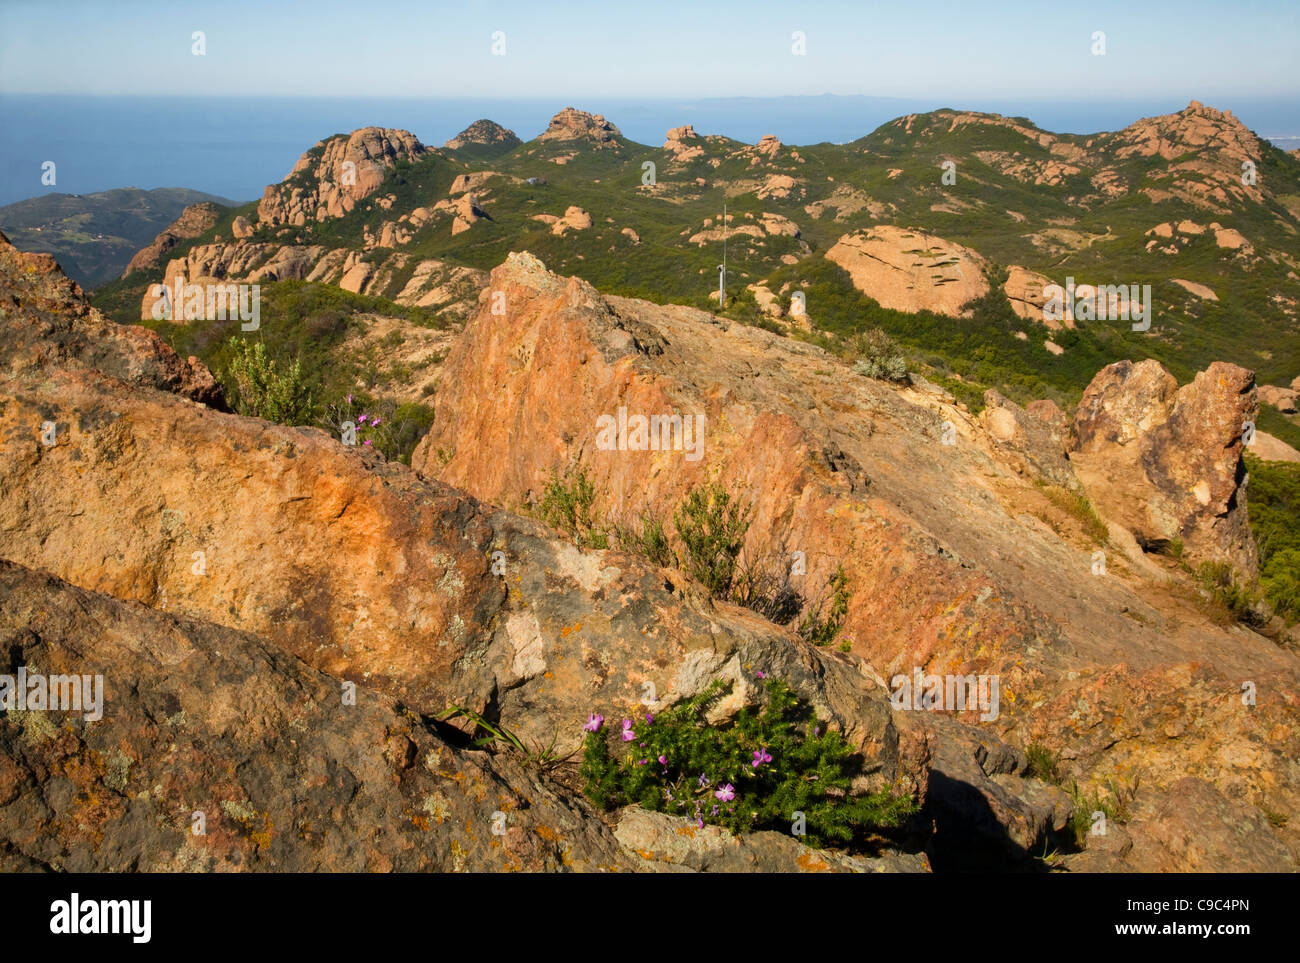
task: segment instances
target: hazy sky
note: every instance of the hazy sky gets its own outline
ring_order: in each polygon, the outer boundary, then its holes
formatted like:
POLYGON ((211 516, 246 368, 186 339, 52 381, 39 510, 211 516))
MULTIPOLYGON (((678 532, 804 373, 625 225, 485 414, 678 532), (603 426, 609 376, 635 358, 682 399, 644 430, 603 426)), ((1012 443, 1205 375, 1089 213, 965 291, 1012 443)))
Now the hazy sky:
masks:
POLYGON ((671 0, 576 2, 459 0, 453 3, 407 0, 270 0, 66 2, 62 0, 0 0, 0 92, 223 95, 243 94, 454 97, 759 96, 832 93, 889 96, 1064 98, 1087 100, 1192 94, 1208 102, 1227 97, 1300 95, 1300 3, 1295 0, 1023 2, 814 2, 675 2, 671 0), (206 56, 192 54, 193 31, 205 32, 206 56), (1092 55, 1094 31, 1105 32, 1106 55, 1092 55), (793 32, 806 35, 806 56, 792 54, 793 32), (492 55, 495 31, 505 34, 505 56, 492 55))

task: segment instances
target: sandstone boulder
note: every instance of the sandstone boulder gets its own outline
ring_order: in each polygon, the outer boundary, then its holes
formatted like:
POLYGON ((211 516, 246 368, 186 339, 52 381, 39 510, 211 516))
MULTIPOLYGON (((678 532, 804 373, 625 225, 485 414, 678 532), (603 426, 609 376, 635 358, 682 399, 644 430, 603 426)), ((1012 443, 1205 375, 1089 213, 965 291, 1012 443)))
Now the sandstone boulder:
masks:
POLYGON ((94 722, 71 713, 10 712, 0 720, 0 866, 9 871, 41 869, 75 872, 311 871, 392 872, 627 870, 640 866, 587 804, 543 783, 537 773, 508 758, 455 748, 423 718, 361 686, 349 704, 340 681, 314 670, 259 637, 69 586, 51 577, 0 560, 0 638, 11 661, 49 673, 101 674, 103 681, 103 716, 94 722), (505 813, 505 835, 491 832, 496 812, 505 813), (203 834, 191 830, 201 817, 203 834))
MULTIPOLYGON (((1053 283, 1049 278, 1013 264, 1008 270, 1008 278, 1002 287, 1013 309, 1020 318, 1044 323, 1044 307, 1046 300, 1043 289, 1053 283)), ((1054 321, 1049 327, 1055 326, 1054 321)))
POLYGON ((1226 560, 1247 577, 1255 573, 1257 562, 1254 542, 1247 526, 1245 501, 1238 488, 1245 473, 1241 458, 1243 425, 1256 419, 1258 405, 1252 372, 1218 361, 1182 389, 1158 361, 1116 362, 1101 371, 1085 391, 1075 417, 1076 444, 1070 459, 1094 507, 1104 516, 1128 528, 1144 546, 1155 549, 1181 538, 1191 558, 1226 560))
POLYGON ((1287 414, 1296 414, 1297 391, 1293 389, 1280 388, 1272 385, 1265 385, 1258 388, 1259 401, 1263 404, 1268 404, 1287 414))
POLYGON ((134 386, 145 386, 171 392, 200 403, 220 408, 225 406, 222 389, 208 368, 195 358, 181 359, 153 332, 141 327, 117 325, 86 303, 77 285, 65 276, 49 255, 21 253, 0 233, 0 311, 5 344, 0 357, 0 375, 39 377, 41 372, 60 366, 77 366, 100 372, 134 386))
POLYGON ((984 274, 986 261, 974 251, 930 235, 889 225, 879 225, 866 230, 843 236, 826 252, 826 257, 847 271, 855 287, 887 308, 911 312, 926 310, 955 317, 960 316, 965 303, 988 292, 989 286, 984 274))
POLYGON ((1033 476, 1055 485, 1076 491, 1081 490, 1067 457, 1068 435, 1059 422, 1053 419, 1051 413, 1040 407, 1038 418, 992 389, 988 389, 984 396, 985 407, 980 414, 980 421, 1002 451, 1012 458, 1033 476))
POLYGON ((1253 442, 1249 447, 1252 454, 1266 461, 1300 462, 1300 451, 1272 435, 1261 431, 1256 431, 1253 442))

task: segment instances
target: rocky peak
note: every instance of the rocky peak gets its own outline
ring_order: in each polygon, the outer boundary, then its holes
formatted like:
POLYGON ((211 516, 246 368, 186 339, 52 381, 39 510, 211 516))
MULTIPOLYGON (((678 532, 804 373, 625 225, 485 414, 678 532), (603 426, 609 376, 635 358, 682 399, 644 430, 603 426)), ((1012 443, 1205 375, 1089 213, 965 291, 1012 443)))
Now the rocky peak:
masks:
POLYGON ((599 114, 594 115, 568 106, 556 114, 551 120, 547 129, 537 139, 543 141, 564 141, 589 139, 601 147, 610 146, 617 146, 622 135, 619 129, 599 114))
MULTIPOLYGON (((1187 108, 1176 113, 1139 120, 1116 135, 1120 144, 1115 155, 1121 158, 1135 156, 1156 156, 1169 161, 1190 152, 1218 151, 1229 161, 1259 160, 1260 142, 1231 111, 1221 111, 1192 100, 1187 108)), ((1239 168, 1234 176, 1241 177, 1239 168)))
POLYGON ((486 146, 501 146, 512 148, 522 143, 514 132, 488 119, 478 119, 442 146, 447 150, 456 150, 471 144, 486 146))
POLYGON ((692 125, 686 125, 681 127, 672 128, 667 133, 663 149, 673 154, 677 161, 686 161, 704 154, 703 140, 696 133, 692 125))
POLYGON ((221 217, 221 208, 211 202, 201 202, 185 208, 176 220, 156 236, 152 242, 133 256, 122 276, 126 277, 133 271, 156 267, 162 255, 176 246, 183 240, 197 237, 212 228, 221 217))
POLYGON ((307 223, 341 216, 352 210, 356 203, 376 191, 398 159, 416 162, 428 151, 413 134, 405 130, 367 127, 319 143, 301 157, 285 181, 268 187, 258 207, 258 219, 262 224, 302 226, 307 223))

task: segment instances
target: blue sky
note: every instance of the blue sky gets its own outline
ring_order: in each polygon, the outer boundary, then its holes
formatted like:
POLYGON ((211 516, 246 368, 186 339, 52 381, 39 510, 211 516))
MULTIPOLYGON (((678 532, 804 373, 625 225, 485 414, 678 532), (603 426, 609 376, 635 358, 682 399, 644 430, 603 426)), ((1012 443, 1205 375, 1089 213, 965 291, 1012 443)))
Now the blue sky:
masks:
POLYGON ((0 93, 48 93, 465 97, 552 97, 569 101, 605 96, 654 98, 823 94, 956 98, 1002 97, 1098 100, 1169 95, 1211 102, 1242 96, 1300 95, 1300 4, 1295 0, 1038 2, 781 2, 545 2, 362 0, 291 2, 271 0, 68 2, 61 0, 0 0, 0 93), (198 29, 206 34, 206 56, 193 56, 191 34, 198 29), (1093 31, 1106 34, 1106 56, 1091 55, 1093 31), (492 32, 504 31, 506 56, 492 56, 492 32), (793 31, 806 34, 806 56, 791 54, 793 31))

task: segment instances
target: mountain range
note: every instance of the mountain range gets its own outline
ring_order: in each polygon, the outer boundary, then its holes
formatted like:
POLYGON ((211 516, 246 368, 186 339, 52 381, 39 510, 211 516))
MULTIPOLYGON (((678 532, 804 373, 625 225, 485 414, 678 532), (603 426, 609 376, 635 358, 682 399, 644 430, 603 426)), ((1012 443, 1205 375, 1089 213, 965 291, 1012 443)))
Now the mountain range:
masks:
POLYGON ((436 149, 403 130, 372 127, 321 139, 255 204, 192 204, 89 297, 47 256, 0 241, 0 628, 11 667, 103 673, 109 698, 101 721, 16 710, 0 716, 0 869, 427 870, 1291 872, 1299 865, 1300 462, 1297 439, 1300 164, 1221 111, 1195 104, 1094 137, 1049 134, 1025 119, 945 110, 900 118, 847 145, 748 144, 674 127, 657 148, 628 141, 609 119, 568 107, 529 142, 485 119, 436 149), (835 837, 823 789, 835 805, 877 815, 835 837), (795 775, 776 796, 744 795, 771 772, 795 775), (762 741, 714 753, 709 737, 762 732, 762 741), (801 815, 824 834, 799 840, 801 815))

